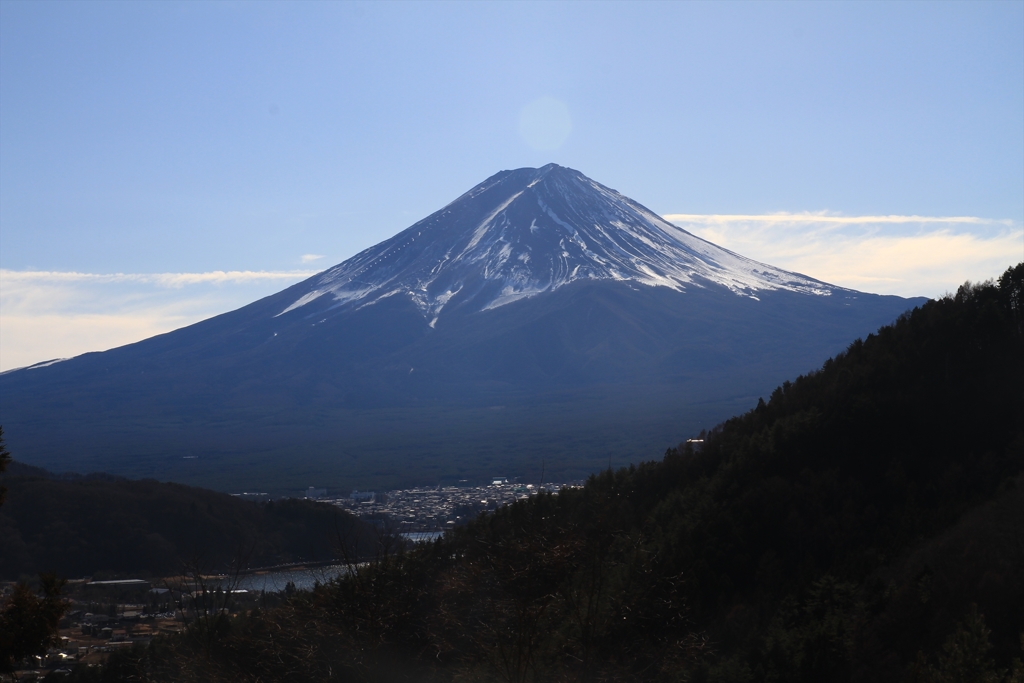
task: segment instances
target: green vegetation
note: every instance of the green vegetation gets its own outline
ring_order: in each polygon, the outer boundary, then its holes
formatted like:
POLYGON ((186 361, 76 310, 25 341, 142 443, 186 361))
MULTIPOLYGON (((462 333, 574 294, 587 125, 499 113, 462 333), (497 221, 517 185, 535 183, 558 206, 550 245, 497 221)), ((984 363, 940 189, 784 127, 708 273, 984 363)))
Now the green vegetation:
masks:
POLYGON ((1020 683, 1024 604, 1024 269, 1021 263, 993 283, 962 286, 955 295, 927 303, 825 363, 822 369, 784 384, 754 409, 711 430, 700 451, 687 444, 668 451, 662 460, 593 475, 584 487, 536 497, 486 515, 425 548, 407 554, 378 547, 377 558, 352 574, 293 597, 276 609, 202 621, 180 638, 113 657, 106 670, 79 670, 77 680, 386 681, 744 681, 994 681, 1020 683))
POLYGON ((103 475, 57 477, 39 469, 13 462, 7 475, 8 499, 0 511, 0 577, 12 579, 48 570, 65 577, 169 576, 180 572, 184 563, 197 564, 209 572, 240 566, 256 567, 303 561, 324 561, 337 557, 339 538, 348 539, 350 553, 368 552, 372 530, 339 509, 302 500, 286 500, 259 504, 212 491, 177 484, 127 480, 103 475))

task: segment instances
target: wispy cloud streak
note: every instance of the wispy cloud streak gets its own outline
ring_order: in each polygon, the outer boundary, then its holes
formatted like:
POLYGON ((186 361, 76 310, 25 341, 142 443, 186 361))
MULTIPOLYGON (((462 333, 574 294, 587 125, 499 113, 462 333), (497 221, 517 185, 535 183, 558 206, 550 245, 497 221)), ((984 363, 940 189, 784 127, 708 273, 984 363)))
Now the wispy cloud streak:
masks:
POLYGON ((197 284, 241 284, 262 281, 296 280, 312 276, 318 272, 306 270, 296 271, 214 271, 195 273, 161 273, 149 274, 127 273, 100 274, 69 271, 21 271, 2 269, 0 273, 0 281, 7 283, 25 284, 36 283, 128 283, 154 284, 165 287, 180 287, 197 284))
POLYGON ((23 271, 0 269, 0 371, 59 357, 70 357, 90 351, 104 350, 164 333, 237 308, 313 275, 317 271, 215 271, 192 273, 93 273, 58 271, 23 271))
POLYGON ((741 222, 811 224, 867 225, 876 224, 921 224, 1002 225, 1013 228, 1013 220, 999 220, 968 216, 942 217, 935 217, 912 215, 887 215, 845 216, 830 214, 826 212, 808 212, 796 213, 780 212, 768 214, 668 214, 663 216, 666 220, 677 223, 686 223, 707 225, 726 224, 741 222))
POLYGON ((821 212, 745 214, 666 214, 664 218, 703 238, 751 258, 835 284, 873 293, 937 297, 968 280, 979 281, 998 275, 1008 266, 1024 260, 1024 231, 1015 221, 968 216, 944 216, 890 215, 844 216, 821 212))

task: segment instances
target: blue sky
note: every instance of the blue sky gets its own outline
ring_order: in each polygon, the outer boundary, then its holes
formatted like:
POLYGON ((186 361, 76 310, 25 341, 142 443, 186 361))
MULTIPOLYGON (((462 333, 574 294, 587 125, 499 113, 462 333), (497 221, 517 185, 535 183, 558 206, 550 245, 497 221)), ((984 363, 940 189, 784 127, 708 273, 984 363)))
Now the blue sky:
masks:
POLYGON ((100 3, 1 1, 0 13, 0 369, 125 343, 236 307, 351 256, 427 215, 498 170, 556 162, 579 170, 694 231, 745 255, 858 290, 937 297, 964 280, 988 278, 1024 256, 1024 2, 914 3, 426 3, 100 3))

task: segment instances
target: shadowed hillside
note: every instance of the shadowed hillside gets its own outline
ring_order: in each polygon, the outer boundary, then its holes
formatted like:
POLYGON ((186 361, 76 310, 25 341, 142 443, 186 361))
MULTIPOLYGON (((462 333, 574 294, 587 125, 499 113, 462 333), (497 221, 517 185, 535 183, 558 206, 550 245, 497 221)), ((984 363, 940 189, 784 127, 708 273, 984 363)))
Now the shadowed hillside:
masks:
POLYGON ((210 572, 236 567, 257 567, 289 562, 330 560, 337 555, 339 538, 349 539, 351 552, 359 553, 370 537, 369 530, 350 514, 333 507, 300 500, 286 500, 259 504, 204 489, 149 480, 135 481, 107 475, 57 475, 15 462, 2 479, 9 492, 0 512, 0 578, 13 579, 47 570, 69 578, 85 576, 166 576, 179 573, 186 562, 210 572))

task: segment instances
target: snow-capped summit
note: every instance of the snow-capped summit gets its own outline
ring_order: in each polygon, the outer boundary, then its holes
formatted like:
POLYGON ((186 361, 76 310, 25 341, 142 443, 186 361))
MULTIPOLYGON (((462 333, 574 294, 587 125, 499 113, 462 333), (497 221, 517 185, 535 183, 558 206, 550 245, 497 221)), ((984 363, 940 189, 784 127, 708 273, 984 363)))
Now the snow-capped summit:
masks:
POLYGON ((279 315, 290 313, 323 296, 333 297, 332 309, 344 310, 370 305, 388 296, 409 297, 434 327, 443 310, 464 306, 476 311, 491 309, 581 280, 629 281, 652 287, 667 287, 677 291, 718 284, 740 295, 756 297, 758 290, 786 290, 825 297, 839 288, 754 261, 710 243, 666 221, 642 205, 572 169, 550 164, 538 169, 524 168, 495 174, 443 208, 399 234, 308 280, 308 291, 284 308, 279 315))

